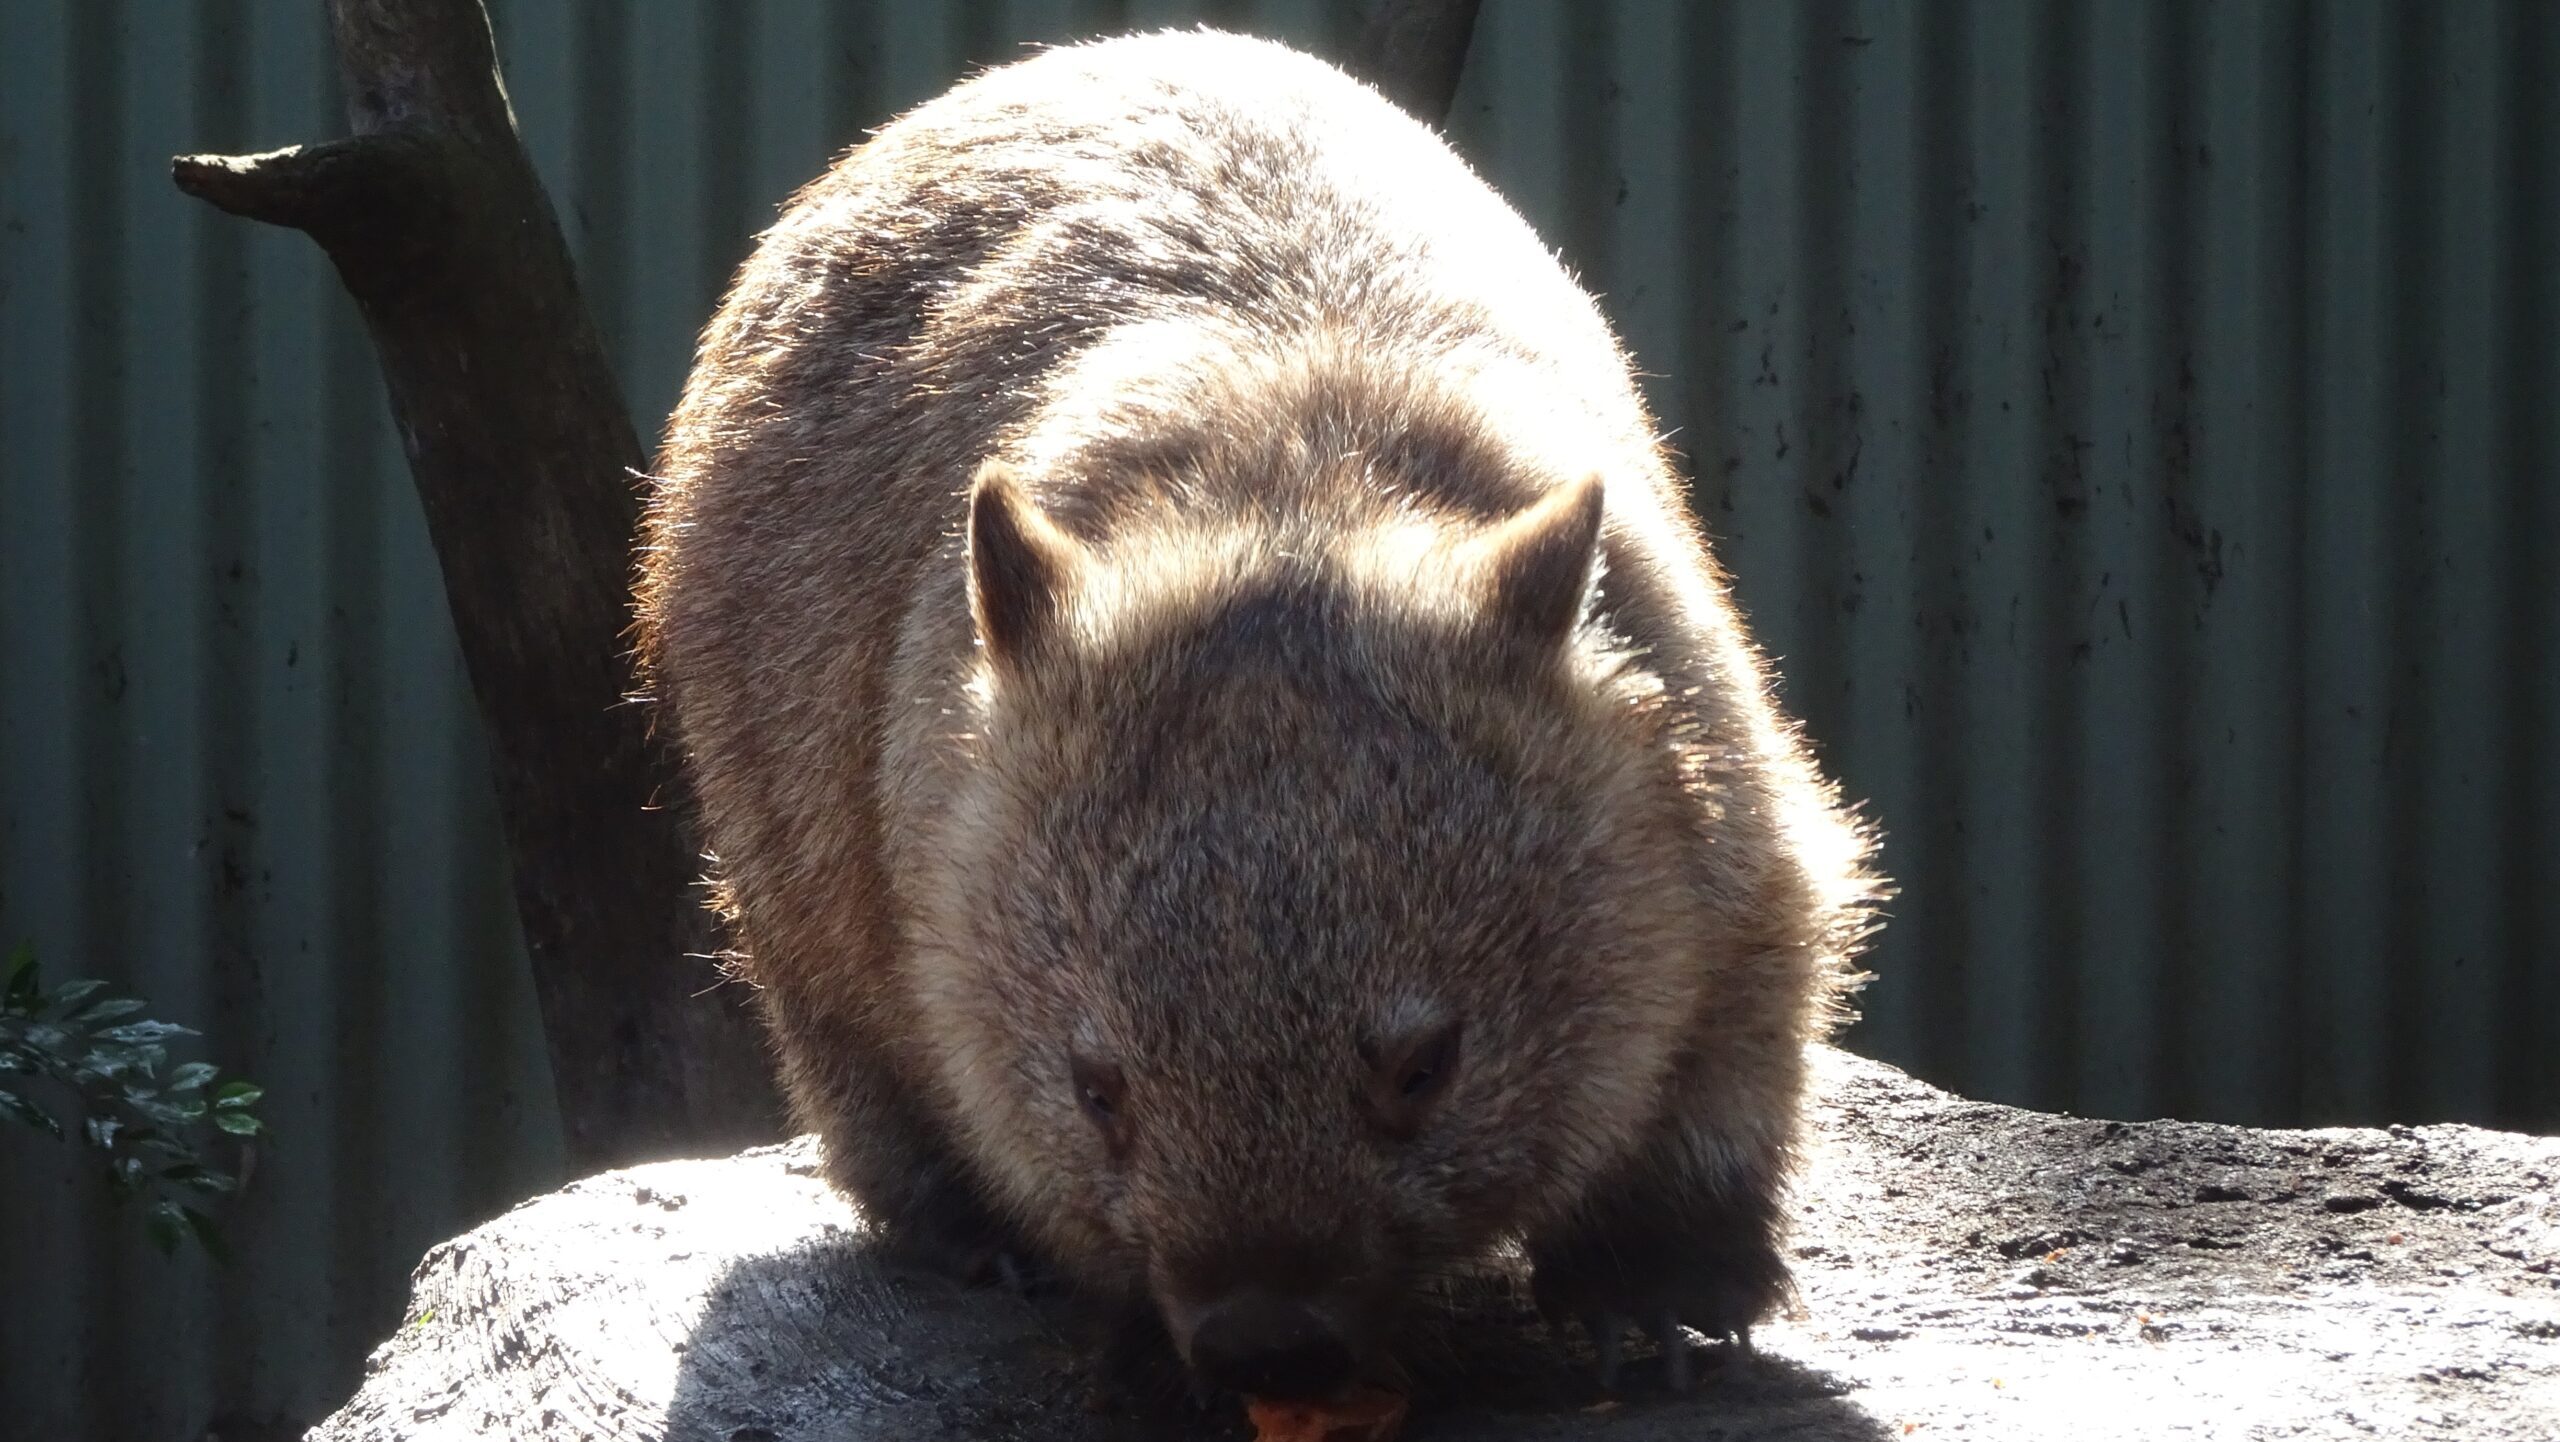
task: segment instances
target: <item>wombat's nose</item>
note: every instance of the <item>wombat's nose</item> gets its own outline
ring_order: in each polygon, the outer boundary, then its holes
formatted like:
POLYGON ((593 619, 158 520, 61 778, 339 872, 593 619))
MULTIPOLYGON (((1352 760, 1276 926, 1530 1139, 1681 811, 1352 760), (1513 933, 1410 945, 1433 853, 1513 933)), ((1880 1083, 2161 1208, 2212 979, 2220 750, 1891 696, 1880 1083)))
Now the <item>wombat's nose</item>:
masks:
POLYGON ((1202 1313, 1190 1340, 1189 1355, 1192 1368, 1210 1385, 1246 1394, 1279 1398, 1312 1397, 1332 1393, 1349 1381, 1354 1362, 1350 1346, 1337 1327, 1310 1303, 1249 1289, 1226 1297, 1202 1313))

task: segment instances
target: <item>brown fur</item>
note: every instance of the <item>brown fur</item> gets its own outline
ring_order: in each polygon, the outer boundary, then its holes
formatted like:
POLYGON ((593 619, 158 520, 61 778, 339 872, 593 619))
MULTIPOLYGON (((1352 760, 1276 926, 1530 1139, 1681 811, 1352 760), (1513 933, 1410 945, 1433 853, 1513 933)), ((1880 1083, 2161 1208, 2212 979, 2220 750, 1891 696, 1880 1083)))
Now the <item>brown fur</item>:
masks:
POLYGON ((644 662, 687 747, 730 923, 772 1025, 799 1119, 824 1137, 833 1178, 910 1246, 962 1265, 1025 1250, 1100 1294, 1154 1299, 1169 1316, 1254 1281, 1331 1277, 1344 1325, 1376 1344, 1411 1280, 1509 1237, 1526 1241, 1547 1302, 1727 1331, 1749 1324, 1784 1285, 1775 1241, 1808 1041, 1831 1023, 1873 895, 1864 842, 1781 718, 1609 328, 1518 217, 1429 132, 1341 73, 1276 45, 1198 32, 1066 48, 980 76, 886 128, 794 199, 712 322, 662 457, 639 593, 644 662), (1379 1079, 1398 1046, 1450 1019, 1463 1027, 1454 1073, 1425 1114, 1382 1122, 1379 1079), (1126 1086, 1110 1138, 1080 1105, 1079 1055, 1126 1086))

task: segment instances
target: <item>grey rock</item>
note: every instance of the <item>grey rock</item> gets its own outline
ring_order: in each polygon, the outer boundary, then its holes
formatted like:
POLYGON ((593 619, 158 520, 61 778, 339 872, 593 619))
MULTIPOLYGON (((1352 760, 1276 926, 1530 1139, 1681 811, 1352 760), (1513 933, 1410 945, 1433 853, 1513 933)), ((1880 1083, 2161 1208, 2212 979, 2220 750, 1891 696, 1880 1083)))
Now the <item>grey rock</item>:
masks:
MULTIPOLYGON (((2486 1441, 2560 1438, 2560 1141, 2448 1126, 2282 1133, 2194 1123, 2089 1121, 1968 1102, 1846 1053, 1821 1057, 1816 1146, 1800 1188, 1796 1308, 1758 1331, 1748 1364, 1701 1344, 1695 1394, 1663 1394, 1658 1357, 1630 1364, 1619 1396, 1596 1391, 1582 1340, 1551 1336, 1527 1310, 1519 1279, 1497 1267, 1452 1282, 1432 1328, 1405 1349, 1422 1388, 1408 1440, 1789 1439, 2440 1437, 2486 1441)), ((664 1163, 582 1180, 433 1250, 418 1269, 407 1322, 375 1352, 359 1395, 310 1435, 317 1442, 495 1436, 745 1442, 982 1438, 1040 1442, 1245 1435, 1239 1417, 1104 1393, 1053 1305, 1000 1289, 970 1291, 882 1266, 858 1216, 822 1184, 806 1139, 725 1159, 664 1163)))

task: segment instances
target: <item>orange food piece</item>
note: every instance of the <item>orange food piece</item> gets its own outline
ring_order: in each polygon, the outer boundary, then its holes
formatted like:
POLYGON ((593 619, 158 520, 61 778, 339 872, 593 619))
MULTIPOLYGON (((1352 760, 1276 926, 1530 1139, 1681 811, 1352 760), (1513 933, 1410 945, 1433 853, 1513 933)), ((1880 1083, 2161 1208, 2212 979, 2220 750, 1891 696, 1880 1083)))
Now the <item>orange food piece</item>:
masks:
POLYGON ((1248 1416, 1255 1430, 1256 1442, 1392 1442, 1407 1412, 1407 1398, 1379 1388, 1360 1388, 1330 1402, 1300 1402, 1250 1398, 1247 1403, 1248 1416))

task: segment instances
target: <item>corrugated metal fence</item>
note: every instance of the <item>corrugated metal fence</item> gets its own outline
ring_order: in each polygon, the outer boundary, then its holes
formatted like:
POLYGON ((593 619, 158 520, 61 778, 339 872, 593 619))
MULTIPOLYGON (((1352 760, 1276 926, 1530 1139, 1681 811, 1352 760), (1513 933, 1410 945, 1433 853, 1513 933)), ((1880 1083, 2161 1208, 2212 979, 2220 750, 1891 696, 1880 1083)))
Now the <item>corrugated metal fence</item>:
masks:
MULTIPOLYGON (((1452 130, 1601 292, 1639 352, 1793 703, 1892 834, 1887 861, 1904 885, 1859 1040, 1977 1094, 2112 1114, 2560 1121, 2560 164, 2560 10, 2539 3, 1488 4, 1452 130)), ((170 189, 167 155, 323 138, 339 130, 316 5, 10 0, 0 6, 0 942, 30 939, 54 966, 128 979, 273 1091, 234 1271, 158 1259, 51 1145, 0 1135, 0 1432, 167 1439, 315 1415, 343 1395, 424 1245, 557 1178, 560 1155, 469 700, 368 350, 326 266, 304 240, 220 217, 170 189)), ((696 327, 770 206, 857 132, 1023 42, 1203 17, 1338 50, 1358 4, 516 2, 498 7, 510 88, 645 428, 670 405, 696 327)))

